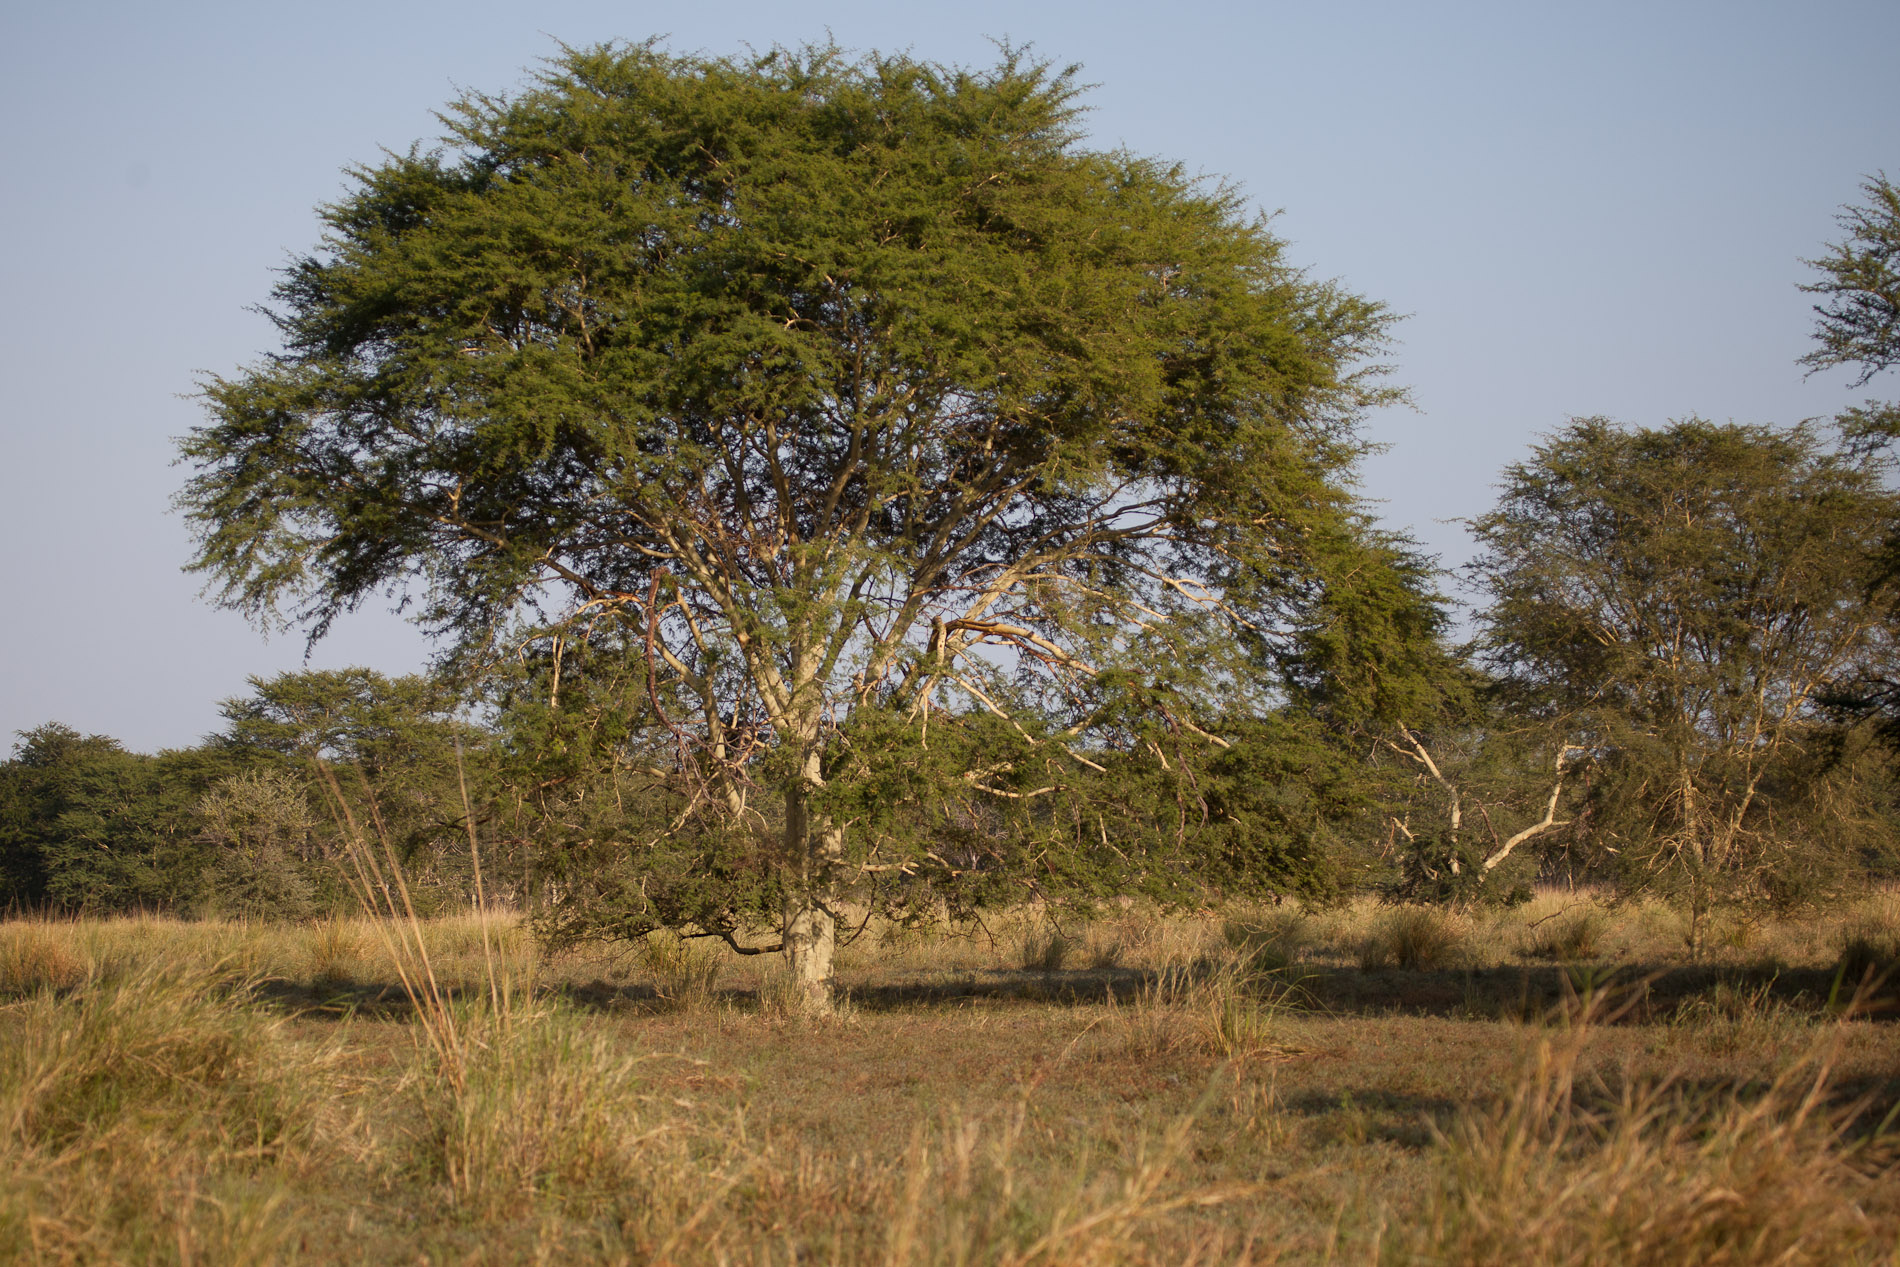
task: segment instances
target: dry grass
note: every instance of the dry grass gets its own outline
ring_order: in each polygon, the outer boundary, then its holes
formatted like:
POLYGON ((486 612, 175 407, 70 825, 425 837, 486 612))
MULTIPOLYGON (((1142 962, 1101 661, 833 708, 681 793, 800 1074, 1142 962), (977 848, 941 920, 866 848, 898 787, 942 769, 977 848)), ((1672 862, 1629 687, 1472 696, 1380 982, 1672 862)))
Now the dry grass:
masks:
POLYGON ((347 1157, 355 1148, 354 1123, 329 1095, 341 1052, 337 1042, 292 1042, 284 1018, 264 1012, 248 996, 247 984, 215 973, 153 965, 130 973, 97 975, 66 994, 43 988, 0 1009, 0 1166, 0 1243, 28 1262, 266 1261, 280 1250, 294 1230, 277 1217, 294 1175, 330 1154, 347 1157))
POLYGON ((1525 1006, 1491 1012, 1456 1002, 1470 977, 1639 982, 1672 934, 1655 912, 1552 893, 1519 910, 1445 915, 1421 932, 1407 908, 1258 909, 1169 917, 1133 908, 1063 925, 1060 962, 1024 953, 1047 913, 1030 910, 969 935, 872 928, 843 965, 857 1002, 822 1024, 785 1007, 776 964, 707 956, 702 944, 665 939, 636 955, 541 958, 512 918, 419 921, 400 939, 371 919, 292 926, 125 921, 0 923, 0 1260, 46 1263, 343 1261, 932 1264, 1324 1262, 1883 1262, 1900 1239, 1900 1172, 1877 1120, 1900 1099, 1892 1020, 1829 1015, 1826 987, 1851 932, 1882 915, 1881 898, 1808 926, 1764 924, 1754 944, 1808 957, 1782 972, 1695 970, 1685 994, 1631 996, 1627 1015, 1525 1006), (1360 948, 1373 936, 1416 943, 1405 973, 1359 973, 1360 948), (1597 921, 1595 958, 1553 934, 1553 968, 1538 935, 1583 914, 1597 921))
POLYGON ((1419 905, 1407 905, 1394 908, 1382 914, 1361 942, 1358 959, 1361 970, 1372 971, 1393 967, 1410 970, 1429 969, 1449 966, 1458 958, 1466 936, 1466 929, 1461 915, 1438 908, 1419 905))
POLYGON ((675 1009, 692 1010, 707 1007, 714 999, 716 982, 723 966, 724 954, 700 942, 685 940, 664 932, 648 935, 643 944, 644 966, 650 977, 656 997, 664 1004, 675 1009))
POLYGON ((1859 1129, 1864 1103, 1838 1103, 1832 1064, 1837 1035, 1825 1035, 1764 1090, 1747 1094, 1700 1089, 1670 1078, 1614 1084, 1588 1077, 1583 1063, 1593 1019, 1587 1015, 1567 1033, 1538 1042, 1528 1067, 1496 1108, 1463 1116, 1439 1136, 1444 1175, 1416 1218, 1401 1228, 1387 1255, 1388 1261, 1482 1264, 1835 1264, 1895 1262, 1900 1210, 1891 1138, 1859 1129))
POLYGON ((1527 957, 1564 962, 1588 961, 1599 957, 1608 922, 1604 912, 1584 904, 1581 909, 1566 909, 1526 925, 1523 952, 1527 957))
POLYGON ((1900 914, 1882 908, 1862 913, 1841 925, 1836 933, 1837 970, 1848 989, 1864 986, 1871 990, 1882 991, 1895 984, 1895 977, 1900 974, 1900 914))

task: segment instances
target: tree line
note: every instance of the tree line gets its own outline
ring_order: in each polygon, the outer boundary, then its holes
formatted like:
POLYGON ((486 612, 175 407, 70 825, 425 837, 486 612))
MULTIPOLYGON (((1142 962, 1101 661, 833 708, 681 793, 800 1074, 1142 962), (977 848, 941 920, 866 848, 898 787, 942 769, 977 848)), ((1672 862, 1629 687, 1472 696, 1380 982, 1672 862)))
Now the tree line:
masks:
MULTIPOLYGON (((1687 420, 1649 431, 1578 419, 1507 470, 1498 507, 1474 522, 1474 641, 1457 646, 1445 579, 1410 541, 1381 528, 1351 490, 1364 411, 1399 398, 1380 359, 1393 319, 1383 305, 1303 273, 1235 191, 1151 158, 1085 147, 1073 74, 1010 51, 985 71, 816 47, 735 59, 671 56, 651 44, 567 50, 518 95, 452 102, 444 143, 363 168, 274 292, 282 352, 203 388, 208 420, 181 444, 194 473, 180 496, 216 599, 265 624, 322 633, 361 602, 401 592, 442 649, 430 679, 290 674, 226 705, 227 731, 195 750, 145 758, 55 727, 28 733, 7 771, 7 866, 15 902, 234 903, 269 855, 275 893, 322 895, 321 858, 352 796, 450 893, 468 819, 550 938, 637 937, 661 927, 784 955, 818 1004, 838 939, 865 917, 960 918, 1000 902, 1283 895, 1315 901, 1370 884, 1409 898, 1508 900, 1541 872, 1666 892, 1700 918, 1723 901, 1799 902, 1890 866, 1895 409, 1878 405, 1787 429, 1687 420), (164 787, 113 819, 114 790, 164 787), (147 863, 106 863, 121 828, 147 863)), ((1818 269, 1818 368, 1894 363, 1896 193, 1876 177, 1818 269)))

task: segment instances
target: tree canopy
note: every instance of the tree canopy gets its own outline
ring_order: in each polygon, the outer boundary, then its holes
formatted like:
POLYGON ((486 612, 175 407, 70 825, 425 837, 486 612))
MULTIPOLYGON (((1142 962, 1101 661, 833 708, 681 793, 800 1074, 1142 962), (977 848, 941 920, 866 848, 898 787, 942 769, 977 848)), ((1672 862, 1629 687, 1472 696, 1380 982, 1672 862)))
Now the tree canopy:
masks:
POLYGON ((788 954, 811 983, 827 975, 838 885, 871 866, 956 870, 927 847, 846 869, 847 800, 832 776, 907 744, 945 744, 962 724, 972 765, 940 777, 1019 802, 1107 769, 1107 754, 1154 750, 1150 724, 1218 752, 1235 746, 1221 725, 1261 717, 1313 683, 1314 666, 1387 654, 1328 644, 1343 625, 1435 629, 1436 611, 1359 519, 1349 489, 1359 412, 1387 397, 1374 362, 1391 318, 1380 305, 1298 271, 1238 192, 1155 160, 1083 146, 1073 76, 1012 52, 983 72, 814 48, 741 60, 677 57, 641 45, 566 51, 516 97, 466 96, 449 107, 447 144, 357 170, 316 251, 291 266, 275 293, 283 353, 204 389, 211 419, 182 442, 195 473, 180 499, 199 535, 197 562, 226 604, 321 635, 334 617, 382 593, 401 593, 466 668, 534 656, 557 700, 567 650, 602 643, 637 666, 640 704, 699 783, 691 802, 751 831, 767 825, 754 789, 784 794, 776 868, 788 954), (1424 612, 1369 620, 1356 606, 1424 612), (851 748, 851 727, 881 738, 851 748))
POLYGON ((1814 370, 1843 366, 1857 367, 1856 387, 1867 383, 1876 373, 1900 364, 1900 191, 1882 173, 1863 182, 1864 204, 1845 206, 1837 220, 1848 235, 1819 259, 1805 261, 1823 276, 1801 288, 1824 299, 1815 305, 1817 346, 1800 360, 1814 370))
POLYGON ((1480 615, 1481 647, 1522 711, 1544 718, 1597 769, 1596 834, 1602 844, 1625 851, 1645 882, 1676 881, 1699 911, 1726 888, 1772 879, 1774 852, 1796 845, 1816 822, 1814 798, 1833 738, 1821 705, 1831 690, 1886 655, 1890 640, 1877 549, 1900 524, 1900 497, 1889 489, 1885 457, 1849 445, 1830 449, 1811 426, 1784 430, 1686 420, 1661 429, 1621 429, 1602 419, 1580 419, 1509 468, 1499 506, 1473 524, 1482 551, 1470 572, 1490 604, 1480 615))

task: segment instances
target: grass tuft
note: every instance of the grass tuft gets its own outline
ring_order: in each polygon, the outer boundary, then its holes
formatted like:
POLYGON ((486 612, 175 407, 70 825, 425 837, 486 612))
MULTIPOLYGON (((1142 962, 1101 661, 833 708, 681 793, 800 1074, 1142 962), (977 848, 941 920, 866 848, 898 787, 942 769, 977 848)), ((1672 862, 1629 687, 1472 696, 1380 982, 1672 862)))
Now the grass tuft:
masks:
POLYGON ((0 1071, 0 1241, 31 1248, 30 1261, 268 1261, 292 1231, 275 1214, 295 1173, 351 1132, 334 1096, 337 1045, 291 1042, 282 1021, 250 1003, 244 985, 202 971, 149 968, 95 979, 66 996, 44 992, 5 1007, 0 1071))
POLYGON ((1058 972, 1063 969, 1073 948, 1072 940, 1053 927, 1037 926, 1026 931, 1021 942, 1019 960, 1021 967, 1026 971, 1058 972))
POLYGON ((567 1010, 540 1004, 501 1017, 477 1003, 460 1006, 458 1030, 468 1046, 458 1067, 444 1068, 436 1061, 418 1087, 421 1114, 427 1125, 418 1142, 423 1169, 444 1184, 457 1208, 478 1219, 511 1218, 524 1203, 547 1202, 595 1211, 640 1190, 645 1112, 635 1075, 637 1061, 567 1010))
POLYGON ((694 1011, 709 1007, 716 998, 715 985, 723 963, 720 953, 666 932, 647 935, 642 948, 643 965, 651 978, 656 997, 667 1010, 694 1011))
POLYGON ((1875 917, 1864 917, 1843 927, 1838 936, 1837 973, 1849 991, 1865 986, 1872 988, 1894 984, 1900 969, 1900 929, 1887 920, 1875 917))
POLYGON ((1439 908, 1421 905, 1406 905, 1390 909, 1377 919, 1372 929, 1359 946, 1359 965, 1363 970, 1372 971, 1394 966, 1409 970, 1421 970, 1448 966, 1462 948, 1463 934, 1453 914, 1439 908))
POLYGON ((1574 962, 1599 958, 1607 922, 1603 915, 1593 908, 1572 913, 1563 913, 1528 928, 1522 952, 1529 957, 1560 962, 1574 962))
POLYGON ((82 984, 93 973, 93 965, 73 946, 65 928, 52 926, 36 921, 19 921, 0 925, 0 997, 29 994, 45 990, 69 990, 82 984))

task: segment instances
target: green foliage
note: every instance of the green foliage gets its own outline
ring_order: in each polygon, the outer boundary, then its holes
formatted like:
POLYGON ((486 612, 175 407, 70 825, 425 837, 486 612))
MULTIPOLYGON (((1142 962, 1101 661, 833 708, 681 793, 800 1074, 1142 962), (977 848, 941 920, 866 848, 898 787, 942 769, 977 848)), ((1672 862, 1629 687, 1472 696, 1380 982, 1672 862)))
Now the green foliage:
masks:
POLYGON ((447 149, 389 157, 323 213, 327 237, 276 289, 283 355, 204 388, 211 419, 182 445, 196 472, 180 498, 200 537, 197 561, 232 607, 322 633, 337 614, 400 587, 467 665, 491 671, 509 657, 514 812, 524 829, 558 841, 564 928, 636 934, 666 924, 722 933, 780 900, 824 921, 847 883, 923 910, 1051 890, 1180 889, 1205 862, 1221 883, 1317 885, 1316 826, 1337 791, 1263 793, 1242 781, 1328 763, 1286 704, 1378 712, 1403 706, 1412 643, 1443 621, 1394 543, 1376 540, 1346 491, 1359 411, 1391 396, 1375 380, 1389 317, 1379 305, 1303 275, 1237 194, 1150 159, 1081 147, 1073 79, 1011 51, 985 72, 813 47, 739 60, 668 56, 649 45, 566 51, 516 98, 470 95, 449 107, 447 149), (1291 741, 1274 753, 1242 733, 1257 725, 1291 741))
POLYGON ((118 742, 102 735, 84 736, 65 725, 51 723, 19 734, 13 758, 0 767, 0 887, 0 899, 10 908, 38 908, 49 901, 46 842, 63 807, 63 790, 73 770, 83 764, 121 752, 118 742))
POLYGON ((1809 426, 1785 430, 1684 421, 1661 430, 1621 430, 1598 418, 1576 421, 1511 469, 1499 506, 1474 524, 1483 552, 1471 571, 1491 605, 1481 614, 1482 646, 1509 700, 1586 756, 1583 830, 1630 881, 1678 892, 1698 914, 1719 897, 1769 894, 1828 852, 1841 824, 1877 808, 1850 795, 1857 776, 1837 756, 1839 736, 1820 707, 1828 684, 1854 677, 1881 654, 1887 637, 1876 551, 1900 522, 1900 501, 1887 486, 1885 460, 1853 445, 1828 450, 1809 426))
POLYGON ((279 769, 248 770, 221 780, 196 805, 203 840, 217 848, 207 878, 206 904, 221 914, 255 917, 303 918, 315 913, 326 876, 312 864, 323 861, 316 842, 318 824, 302 781, 279 769))
POLYGON ((466 817, 461 791, 464 775, 494 856, 485 864, 506 897, 518 891, 523 877, 498 829, 487 732, 451 718, 454 695, 445 685, 420 678, 389 679, 364 669, 254 679, 252 695, 225 702, 228 730, 197 747, 148 755, 127 752, 114 740, 50 724, 22 734, 13 759, 0 765, 0 905, 96 912, 139 910, 295 918, 351 903, 339 848, 349 814, 363 832, 386 837, 404 860, 419 900, 430 909, 464 904, 471 894, 466 817), (319 774, 318 758, 331 764, 335 786, 319 774), (460 738, 467 753, 459 771, 455 744, 460 738))
MULTIPOLYGON (((231 855, 233 832, 212 825, 224 852, 219 876, 237 885, 214 900, 235 910, 281 901, 284 914, 347 902, 340 842, 351 820, 369 838, 386 838, 405 864, 415 897, 431 910, 461 905, 473 894, 466 817, 471 805, 484 823, 491 817, 492 746, 484 728, 455 719, 461 701, 450 680, 415 675, 392 678, 362 667, 251 678, 251 694, 224 701, 227 730, 215 743, 279 775, 258 775, 246 794, 274 802, 256 811, 265 818, 311 814, 310 827, 267 828, 265 837, 287 834, 284 846, 270 845, 240 863, 231 855), (274 899, 253 884, 273 884, 274 899), (301 861, 295 865, 283 853, 286 845, 301 861), (461 797, 464 783, 470 788, 470 803, 461 797)), ((506 894, 518 888, 522 878, 504 850, 484 863, 488 878, 506 894)))
POLYGON ((1857 387, 1879 372, 1900 363, 1900 191, 1882 173, 1863 182, 1864 203, 1845 207, 1837 219, 1848 235, 1820 259, 1805 261, 1824 276, 1801 289, 1825 297, 1814 309, 1818 318, 1814 335, 1819 346, 1800 360, 1815 370, 1845 365, 1858 367, 1857 387))
POLYGON ((195 806, 210 784, 234 770, 232 756, 212 749, 173 750, 153 756, 128 752, 105 736, 84 736, 55 722, 22 734, 13 760, 0 769, 4 785, 5 822, 0 854, 6 861, 9 902, 26 907, 48 906, 66 910, 190 910, 201 898, 210 849, 199 837, 195 806))

